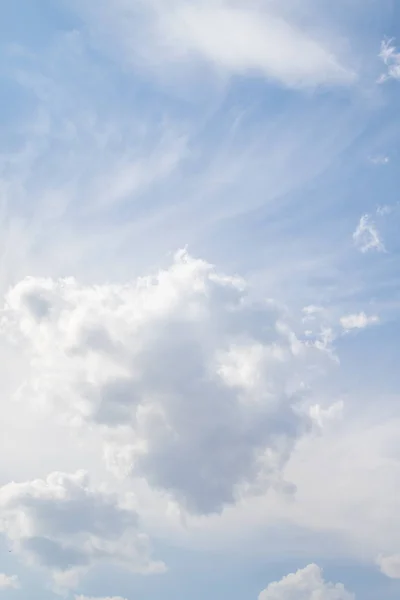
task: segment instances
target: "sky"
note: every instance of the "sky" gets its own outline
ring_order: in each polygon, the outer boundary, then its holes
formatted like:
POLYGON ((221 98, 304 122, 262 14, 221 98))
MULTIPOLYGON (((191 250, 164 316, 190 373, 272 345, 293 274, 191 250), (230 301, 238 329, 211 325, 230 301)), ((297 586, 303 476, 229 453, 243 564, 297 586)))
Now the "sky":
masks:
POLYGON ((16 0, 3 4, 0 26, 0 454, 0 598, 19 600, 177 600, 392 600, 400 598, 400 377, 397 363, 400 331, 400 112, 400 9, 395 0, 107 0, 16 0))

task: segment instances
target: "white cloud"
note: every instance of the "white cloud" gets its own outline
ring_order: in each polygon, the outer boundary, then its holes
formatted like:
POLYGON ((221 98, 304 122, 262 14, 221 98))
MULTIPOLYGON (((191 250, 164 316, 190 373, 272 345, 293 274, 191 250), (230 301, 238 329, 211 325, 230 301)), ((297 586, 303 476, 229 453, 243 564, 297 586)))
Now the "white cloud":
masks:
POLYGON ((396 555, 384 556, 378 556, 377 562, 379 566, 382 573, 388 577, 392 579, 400 579, 400 554, 394 554, 396 555))
POLYGON ((283 577, 280 581, 271 583, 267 588, 260 593, 259 600, 354 600, 355 596, 351 593, 340 583, 335 584, 324 581, 321 569, 315 564, 311 564, 302 569, 283 577))
POLYGON ((381 48, 379 56, 384 63, 387 67, 387 72, 378 79, 379 84, 391 79, 400 80, 400 53, 397 49, 393 42, 393 39, 387 39, 382 41, 381 48))
POLYGON ((7 296, 7 306, 3 314, 3 331, 18 337, 32 358, 33 379, 27 394, 78 421, 99 427, 105 436, 107 463, 115 470, 146 479, 150 486, 167 492, 192 512, 206 513, 221 510, 224 505, 232 503, 245 492, 260 491, 281 482, 283 468, 296 441, 312 427, 312 420, 306 411, 301 411, 310 384, 330 358, 328 350, 311 343, 301 342, 286 324, 283 313, 271 302, 256 304, 250 302, 244 281, 218 273, 212 265, 180 251, 170 269, 125 285, 84 286, 71 279, 57 280, 28 278, 13 288, 7 296))
POLYGON ((375 224, 372 220, 370 215, 366 214, 361 217, 358 225, 353 234, 353 240, 356 247, 363 253, 370 251, 384 252, 385 248, 375 224))
POLYGON ((20 586, 18 579, 18 577, 14 575, 10 576, 2 573, 0 573, 0 590, 11 589, 18 589, 20 586))
POLYGON ((374 315, 372 316, 367 316, 364 312, 344 316, 339 320, 344 330, 361 329, 366 328, 367 326, 379 323, 379 317, 374 315))
POLYGON ((356 77, 351 70, 343 66, 328 43, 323 33, 315 34, 315 24, 310 24, 309 30, 303 23, 301 27, 284 15, 277 4, 226 0, 175 0, 167 2, 137 0, 132 2, 121 0, 117 2, 103 2, 90 16, 100 23, 107 40, 113 32, 116 43, 122 46, 128 59, 138 64, 146 59, 148 65, 160 64, 164 66, 169 63, 174 66, 201 61, 220 71, 235 74, 254 74, 272 79, 290 87, 304 87, 325 84, 350 84, 356 77))
POLYGON ((158 572, 164 569, 163 564, 151 561, 148 537, 138 530, 138 518, 135 512, 123 505, 123 499, 91 487, 88 477, 83 471, 72 475, 54 472, 44 480, 35 480, 22 483, 10 483, 0 487, 1 529, 13 545, 14 550, 29 562, 51 572, 55 584, 61 588, 77 586, 80 577, 93 565, 104 562, 110 562, 140 573, 158 572))

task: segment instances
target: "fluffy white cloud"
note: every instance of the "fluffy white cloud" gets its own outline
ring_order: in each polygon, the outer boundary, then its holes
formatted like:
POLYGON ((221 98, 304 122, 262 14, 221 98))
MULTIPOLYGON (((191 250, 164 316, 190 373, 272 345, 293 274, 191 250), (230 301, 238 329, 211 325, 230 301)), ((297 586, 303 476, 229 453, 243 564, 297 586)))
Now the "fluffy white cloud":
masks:
POLYGON ((367 316, 364 312, 344 316, 339 320, 344 330, 361 329, 366 328, 367 326, 379 323, 379 317, 375 315, 371 316, 367 316))
POLYGON ((372 220, 370 215, 366 214, 361 217, 361 218, 357 227, 353 234, 353 240, 356 247, 363 253, 370 251, 384 252, 385 248, 375 224, 372 220))
POLYGON ((387 40, 383 40, 381 44, 381 48, 379 56, 386 66, 388 71, 380 77, 378 81, 382 83, 390 79, 400 80, 400 53, 394 44, 392 39, 387 40))
POLYGON ((324 84, 349 84, 356 78, 352 71, 342 65, 322 32, 315 33, 315 23, 308 30, 303 19, 301 28, 281 10, 278 3, 264 3, 239 0, 173 0, 169 2, 161 2, 157 0, 119 0, 114 2, 103 1, 91 14, 109 39, 112 31, 130 61, 143 64, 145 58, 149 64, 170 64, 174 66, 201 61, 224 73, 243 74, 252 73, 275 80, 288 87, 303 87, 324 84))
POLYGON ((341 583, 334 584, 324 581, 321 569, 315 564, 311 564, 303 569, 288 575, 278 582, 273 582, 264 590, 259 594, 259 600, 354 600, 354 594, 347 591, 341 583))
POLYGON ((20 587, 18 579, 18 577, 14 575, 10 576, 2 573, 0 573, 0 590, 9 589, 17 589, 20 587))
POLYGON ((377 562, 379 566, 382 573, 388 577, 392 579, 400 579, 400 554, 394 554, 396 555, 382 556, 378 556, 377 562))
POLYGON ((96 425, 105 433, 107 463, 117 471, 146 480, 151 487, 167 492, 190 511, 203 514, 218 511, 245 493, 254 493, 282 483, 282 471, 297 440, 312 427, 313 420, 303 406, 310 382, 330 355, 323 346, 301 341, 285 322, 285 315, 271 302, 251 303, 243 280, 218 273, 213 266, 180 251, 170 269, 125 285, 82 286, 74 280, 26 279, 9 292, 2 322, 3 331, 21 341, 32 360, 32 378, 26 393, 82 424, 96 425))
POLYGON ((129 508, 129 504, 123 506, 123 499, 91 487, 87 476, 83 471, 72 475, 52 472, 45 480, 35 480, 22 483, 10 483, 0 488, 1 529, 9 539, 15 551, 23 556, 28 562, 50 571, 57 586, 64 587, 76 587, 80 577, 93 565, 103 562, 109 562, 120 565, 135 572, 144 573, 162 571, 165 566, 161 563, 153 562, 150 557, 150 549, 148 537, 139 531, 137 514, 129 508))

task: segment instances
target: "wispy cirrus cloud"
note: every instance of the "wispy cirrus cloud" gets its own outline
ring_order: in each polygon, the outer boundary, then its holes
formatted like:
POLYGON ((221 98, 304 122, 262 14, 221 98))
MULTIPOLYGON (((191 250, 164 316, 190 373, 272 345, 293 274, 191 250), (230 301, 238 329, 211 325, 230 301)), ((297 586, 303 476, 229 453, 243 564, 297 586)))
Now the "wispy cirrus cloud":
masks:
POLYGON ((104 262, 113 262, 113 268, 127 271, 129 264, 121 255, 129 248, 136 256, 136 261, 158 261, 160 256, 186 243, 203 243, 210 225, 276 202, 280 198, 297 191, 324 171, 356 134, 352 109, 334 115, 328 106, 313 111, 292 109, 286 115, 262 113, 255 131, 252 112, 245 104, 227 112, 216 108, 183 118, 166 109, 154 116, 152 106, 137 104, 140 87, 131 75, 113 91, 113 79, 99 79, 97 66, 89 60, 90 45, 85 31, 60 33, 52 44, 53 61, 47 56, 10 58, 10 68, 14 71, 22 99, 29 97, 35 108, 13 138, 13 152, 8 149, 1 155, 3 178, 3 212, 0 216, 3 252, 11 258, 4 262, 0 276, 5 286, 19 272, 40 269, 51 262, 66 273, 89 264, 94 271, 104 262), (145 254, 140 250, 150 237, 154 242, 145 254), (113 110, 116 101, 122 105, 120 113, 113 110), (127 109, 132 96, 132 115, 127 109), (67 244, 70 252, 62 251, 67 244))
POLYGON ((379 56, 387 68, 386 73, 382 74, 378 80, 379 83, 383 83, 391 79, 396 80, 400 80, 400 53, 394 43, 394 39, 386 39, 382 41, 379 56))
POLYGON ((354 244, 362 253, 366 253, 370 251, 385 252, 385 247, 375 223, 370 214, 364 214, 361 218, 353 234, 353 240, 354 244))

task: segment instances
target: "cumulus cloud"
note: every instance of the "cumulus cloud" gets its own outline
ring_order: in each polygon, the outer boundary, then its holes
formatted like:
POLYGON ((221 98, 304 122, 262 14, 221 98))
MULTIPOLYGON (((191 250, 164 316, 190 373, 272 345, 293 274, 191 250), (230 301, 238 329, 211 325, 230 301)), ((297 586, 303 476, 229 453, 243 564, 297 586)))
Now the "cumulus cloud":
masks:
POLYGON ((0 590, 11 589, 18 589, 20 586, 18 579, 19 578, 15 575, 10 576, 2 573, 0 573, 0 590))
POLYGON ((363 329, 370 325, 379 324, 379 317, 375 315, 369 316, 366 315, 365 312, 361 312, 361 313, 344 316, 339 320, 344 330, 363 329))
POLYGON ((44 480, 35 480, 22 483, 10 483, 0 488, 1 530, 9 539, 15 551, 20 554, 30 563, 47 570, 51 573, 55 584, 61 588, 77 586, 80 577, 93 565, 105 562, 110 562, 122 566, 135 572, 146 573, 161 571, 165 568, 162 563, 153 562, 150 557, 150 547, 148 537, 139 531, 137 514, 122 503, 123 499, 91 487, 87 474, 82 471, 75 474, 52 473, 44 480))
POLYGON ((394 554, 396 555, 382 556, 378 556, 377 562, 379 566, 382 573, 388 577, 392 579, 400 579, 400 554, 394 554))
POLYGON ((242 74, 254 74, 275 80, 284 85, 297 88, 325 84, 350 84, 356 77, 351 70, 342 65, 322 33, 317 36, 303 25, 299 26, 280 11, 278 4, 224 0, 216 2, 212 0, 175 0, 167 2, 137 0, 128 4, 123 0, 117 2, 104 2, 90 16, 101 22, 109 40, 111 29, 129 60, 137 63, 139 59, 147 59, 148 63, 165 65, 169 63, 175 66, 200 61, 223 73, 242 74))
POLYGON ((394 39, 384 39, 381 44, 381 48, 379 56, 387 68, 387 73, 382 74, 378 81, 381 83, 391 79, 400 80, 400 53, 394 44, 394 39))
POLYGON ((271 583, 266 589, 261 592, 258 598, 260 600, 309 600, 313 599, 318 600, 354 600, 355 596, 351 593, 340 583, 335 584, 329 582, 325 582, 321 569, 315 564, 311 564, 302 569, 283 577, 280 581, 271 583))
POLYGON ((26 393, 81 424, 95 425, 104 433, 106 462, 117 472, 145 479, 151 487, 168 493, 185 508, 196 513, 217 512, 246 493, 254 493, 282 483, 283 469, 297 440, 313 426, 308 410, 302 410, 309 384, 331 358, 325 347, 300 340, 286 322, 283 312, 271 302, 255 304, 250 301, 244 281, 219 273, 212 265, 191 257, 184 251, 177 254, 171 267, 153 276, 123 285, 84 286, 72 279, 57 280, 27 278, 13 288, 8 295, 2 321, 3 331, 24 345, 32 361, 32 379, 26 393))
POLYGON ((361 218, 357 227, 353 234, 353 241, 356 247, 363 253, 370 251, 384 252, 385 248, 380 236, 378 229, 369 214, 364 214, 361 218))

